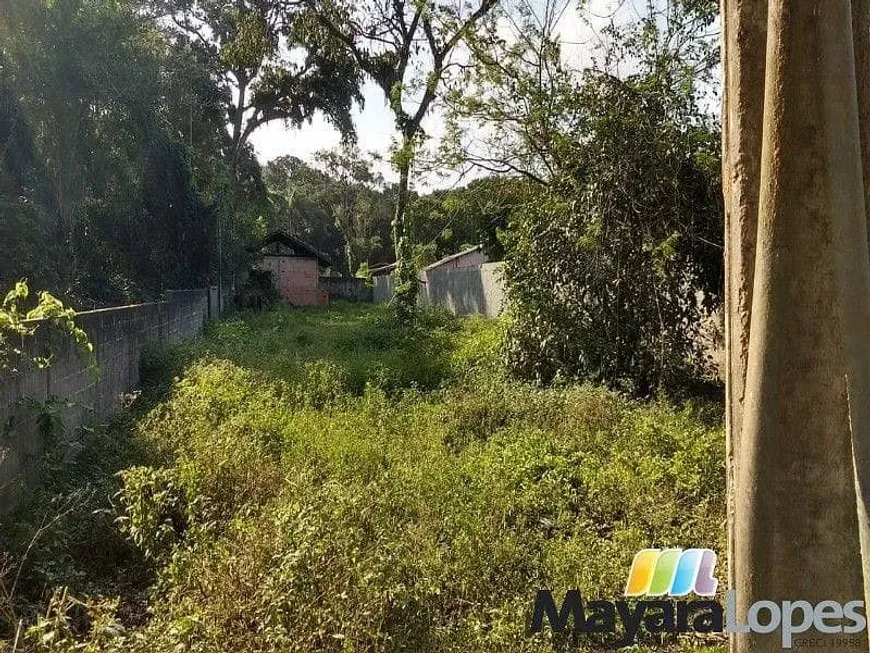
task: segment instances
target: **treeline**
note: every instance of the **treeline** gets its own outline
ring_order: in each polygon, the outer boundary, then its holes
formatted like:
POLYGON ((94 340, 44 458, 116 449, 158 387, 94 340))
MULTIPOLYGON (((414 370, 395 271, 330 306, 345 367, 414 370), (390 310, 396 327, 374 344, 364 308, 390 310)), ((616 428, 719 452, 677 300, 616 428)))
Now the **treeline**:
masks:
MULTIPOLYGON (((365 268, 395 261, 391 232, 395 200, 395 185, 387 183, 374 169, 374 160, 352 146, 318 153, 312 166, 294 157, 282 157, 268 163, 263 170, 263 178, 269 192, 277 227, 300 235, 335 261, 339 272, 352 275, 365 272, 365 268)), ((491 260, 500 260, 504 255, 504 239, 510 213, 520 205, 529 191, 529 183, 518 179, 493 176, 473 181, 464 186, 422 194, 411 193, 407 215, 415 266, 421 267, 469 246, 482 244, 491 260)))
POLYGON ((246 240, 258 210, 268 200, 250 149, 231 156, 225 121, 225 91, 216 83, 214 73, 186 44, 169 42, 152 23, 119 2, 12 0, 2 7, 0 101, 0 286, 5 287, 26 276, 34 287, 49 288, 78 307, 133 301, 151 297, 166 288, 203 285, 215 277, 217 224, 226 223, 230 260, 235 246, 246 240))
POLYGON ((403 319, 414 319, 414 268, 481 242, 492 259, 503 259, 511 313, 504 354, 514 373, 544 383, 563 378, 593 380, 643 396, 695 379, 704 361, 702 325, 721 302, 723 265, 719 127, 715 117, 718 47, 714 29, 718 6, 714 0, 674 0, 649 4, 603 26, 580 5, 578 14, 598 38, 585 49, 586 67, 570 66, 559 22, 574 0, 544 0, 521 9, 510 3, 482 0, 475 11, 396 0, 314 2, 146 0, 8 0, 0 6, 0 288, 25 277, 79 308, 149 299, 168 288, 199 286, 230 278, 251 258, 250 245, 274 228, 292 231, 329 256, 339 274, 363 274, 368 266, 397 261, 397 305, 403 319), (319 114, 341 131, 345 145, 307 162, 287 156, 260 167, 248 139, 270 120, 299 126, 319 114), (390 180, 377 174, 378 163, 355 146, 351 113, 365 79, 380 87, 397 124, 390 180), (474 170, 478 179, 461 188, 416 195, 413 182, 422 164, 439 171, 474 170), (446 119, 440 143, 426 135, 422 120, 437 103, 446 119), (461 39, 469 56, 462 66, 450 66, 450 53, 461 39), (436 69, 426 73, 427 57, 414 44, 437 50, 436 69))
MULTIPOLYGON (((271 162, 261 170, 250 145, 227 127, 236 109, 233 85, 226 82, 226 57, 162 27, 157 14, 109 0, 11 0, 0 8, 0 289, 26 277, 32 287, 49 289, 78 309, 152 299, 165 289, 216 284, 220 260, 226 280, 251 256, 247 248, 272 228, 293 230, 330 256, 340 273, 354 274, 363 266, 394 261, 391 227, 396 188, 373 171, 373 161, 353 146, 321 153, 312 165, 287 157, 271 162)), ((439 192, 418 201, 412 194, 415 257, 426 262, 483 240, 499 255, 496 231, 505 226, 506 216, 495 189, 512 184, 493 179, 451 192, 439 192)))

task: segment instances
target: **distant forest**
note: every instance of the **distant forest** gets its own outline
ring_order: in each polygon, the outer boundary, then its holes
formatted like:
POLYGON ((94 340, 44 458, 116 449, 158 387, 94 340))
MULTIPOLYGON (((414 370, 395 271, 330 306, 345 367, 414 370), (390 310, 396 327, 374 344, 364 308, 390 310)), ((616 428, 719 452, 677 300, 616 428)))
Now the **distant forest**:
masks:
MULTIPOLYGON (((150 300, 166 289, 204 286, 218 281, 218 237, 226 281, 252 257, 247 248, 272 229, 289 229, 331 257, 341 275, 394 259, 391 229, 395 189, 372 170, 372 162, 353 145, 320 154, 310 165, 289 156, 260 166, 246 137, 251 130, 232 128, 237 109, 227 73, 239 74, 241 64, 227 60, 229 48, 206 47, 169 30, 154 17, 161 2, 146 3, 137 11, 131 3, 12 0, 0 7, 0 289, 26 277, 32 288, 47 289, 78 309, 150 300)), ((510 206, 523 191, 519 182, 491 177, 462 188, 413 198, 409 206, 417 260, 424 262, 482 241, 499 257, 498 231, 505 227, 510 206)), ((293 98, 270 96, 262 82, 252 97, 257 107, 244 124, 255 128, 264 115, 298 124, 320 110, 340 124, 347 115, 355 90, 347 88, 341 104, 305 107, 300 99, 282 116, 281 107, 293 98)), ((325 75, 332 70, 321 61, 325 75)))
POLYGON ((722 305, 723 267, 720 123, 714 110, 719 83, 718 1, 678 0, 634 4, 618 20, 605 21, 574 1, 424 3, 408 0, 4 0, 0 5, 0 289, 26 277, 32 289, 50 291, 76 309, 149 300, 167 289, 198 287, 230 280, 252 260, 251 246, 275 228, 292 232, 334 260, 333 273, 355 276, 378 264, 395 261, 393 307, 402 322, 415 320, 418 268, 468 245, 484 244, 490 259, 504 259, 503 278, 510 314, 504 353, 515 374, 545 383, 557 378, 589 379, 645 397, 662 387, 680 387, 703 367, 700 329, 722 305), (300 127, 316 116, 341 133, 341 147, 311 157, 258 162, 249 137, 268 122, 300 127), (365 83, 376 90, 395 123, 389 161, 377 161, 358 147, 353 116, 365 83), (423 169, 445 179, 466 171, 474 181, 462 187, 419 195, 423 169), (576 49, 581 32, 596 34, 579 65, 576 49), (576 38, 564 38, 565 16, 577 17, 576 38), (423 121, 438 107, 439 130, 423 121), (393 170, 388 180, 376 171, 393 170))

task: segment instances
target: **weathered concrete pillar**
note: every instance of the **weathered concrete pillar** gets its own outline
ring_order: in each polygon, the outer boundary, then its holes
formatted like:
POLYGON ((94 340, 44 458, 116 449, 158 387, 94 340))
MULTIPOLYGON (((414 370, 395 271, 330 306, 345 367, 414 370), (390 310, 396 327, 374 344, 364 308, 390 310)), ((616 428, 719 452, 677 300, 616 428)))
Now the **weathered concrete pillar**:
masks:
POLYGON ((724 100, 722 115, 723 147, 723 185, 725 216, 725 286, 727 310, 725 315, 726 363, 726 436, 729 587, 734 585, 734 564, 730 558, 733 553, 734 498, 737 468, 735 455, 740 439, 741 418, 744 399, 746 367, 748 355, 757 222, 763 118, 766 36, 767 24, 767 0, 724 0, 722 7, 723 41, 722 46, 724 100))
MULTIPOLYGON (((864 520, 864 469, 870 470, 870 358, 870 282, 855 46, 865 49, 866 34, 853 38, 852 22, 864 19, 866 0, 850 4, 849 0, 723 0, 724 53, 726 93, 723 115, 726 208, 729 479, 732 560, 729 584, 737 591, 738 614, 745 615, 751 603, 761 600, 849 601, 864 598, 859 532, 864 520), (856 471, 860 486, 856 505, 856 471)), ((768 635, 740 634, 731 643, 735 651, 781 651, 780 631, 768 635)), ((832 640, 843 635, 810 632, 806 636, 832 640)))
MULTIPOLYGON (((868 398, 870 391, 870 310, 861 299, 869 293, 866 265, 856 267, 849 257, 851 250, 847 249, 846 254, 839 259, 843 286, 850 289, 857 298, 847 303, 846 324, 849 368, 850 413, 856 469, 859 523, 860 527, 864 574, 865 597, 870 597, 870 449, 870 402, 868 398)), ((870 221, 870 0, 853 0, 852 5, 852 21, 858 109, 865 217, 870 221)), ((862 234, 857 231, 851 234, 843 233, 843 239, 848 247, 855 247, 862 234)))

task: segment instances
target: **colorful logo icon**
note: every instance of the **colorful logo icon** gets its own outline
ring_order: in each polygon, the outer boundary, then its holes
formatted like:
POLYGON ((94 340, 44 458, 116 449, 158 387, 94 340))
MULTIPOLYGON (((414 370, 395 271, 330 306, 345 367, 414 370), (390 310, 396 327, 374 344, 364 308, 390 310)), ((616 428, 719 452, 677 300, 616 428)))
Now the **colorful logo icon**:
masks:
POLYGON ((626 586, 625 596, 647 596, 684 596, 692 592, 700 596, 711 596, 715 594, 718 582, 714 575, 716 555, 711 549, 644 549, 637 553, 634 559, 626 586))

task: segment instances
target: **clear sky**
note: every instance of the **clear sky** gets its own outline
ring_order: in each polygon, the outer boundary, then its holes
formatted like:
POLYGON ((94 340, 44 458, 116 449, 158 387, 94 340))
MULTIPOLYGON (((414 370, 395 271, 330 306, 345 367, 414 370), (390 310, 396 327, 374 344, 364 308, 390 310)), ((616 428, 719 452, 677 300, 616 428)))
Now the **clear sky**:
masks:
MULTIPOLYGON (((308 161, 316 151, 337 146, 340 141, 340 134, 318 114, 311 123, 297 129, 287 128, 280 122, 272 122, 262 127, 252 135, 251 139, 261 163, 285 155, 292 155, 308 161)), ((384 154, 388 153, 394 133, 392 115, 387 107, 381 90, 372 83, 368 81, 363 90, 365 102, 362 110, 357 107, 354 112, 354 119, 360 148, 366 151, 374 151, 384 154)))

